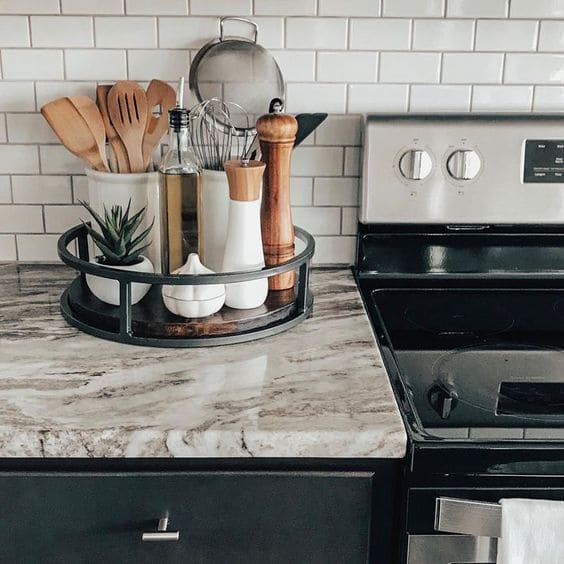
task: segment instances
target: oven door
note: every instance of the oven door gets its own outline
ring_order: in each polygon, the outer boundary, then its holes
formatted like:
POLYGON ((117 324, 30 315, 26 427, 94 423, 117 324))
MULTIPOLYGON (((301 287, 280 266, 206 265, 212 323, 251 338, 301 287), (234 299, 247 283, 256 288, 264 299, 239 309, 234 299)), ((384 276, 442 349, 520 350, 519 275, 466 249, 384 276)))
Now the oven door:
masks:
POLYGON ((501 530, 501 507, 497 502, 503 498, 527 498, 564 500, 564 490, 548 488, 530 489, 525 490, 517 489, 505 490, 477 488, 473 489, 445 490, 416 489, 410 490, 408 508, 407 564, 491 564, 496 562, 497 550, 497 543, 501 530))

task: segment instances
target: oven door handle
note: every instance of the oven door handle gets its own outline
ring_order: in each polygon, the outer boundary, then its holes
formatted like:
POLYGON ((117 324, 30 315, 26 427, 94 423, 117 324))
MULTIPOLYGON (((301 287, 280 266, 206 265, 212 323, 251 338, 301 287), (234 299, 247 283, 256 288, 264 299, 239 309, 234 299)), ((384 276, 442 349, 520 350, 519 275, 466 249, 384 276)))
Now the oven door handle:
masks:
POLYGON ((493 503, 445 497, 437 497, 435 508, 435 522, 434 527, 436 531, 497 538, 501 537, 501 505, 493 503))

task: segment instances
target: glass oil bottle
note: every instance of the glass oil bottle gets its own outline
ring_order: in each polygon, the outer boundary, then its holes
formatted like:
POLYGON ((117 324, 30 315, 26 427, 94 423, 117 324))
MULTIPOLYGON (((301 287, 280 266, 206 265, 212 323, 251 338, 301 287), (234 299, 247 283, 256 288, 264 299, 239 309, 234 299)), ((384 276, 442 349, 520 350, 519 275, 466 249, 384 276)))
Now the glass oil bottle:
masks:
POLYGON ((201 172, 191 145, 189 130, 189 112, 184 108, 176 107, 169 111, 169 125, 170 135, 168 149, 159 166, 159 190, 161 246, 161 268, 163 273, 170 273, 182 266, 190 253, 200 253, 201 242, 199 234, 201 233, 201 172))

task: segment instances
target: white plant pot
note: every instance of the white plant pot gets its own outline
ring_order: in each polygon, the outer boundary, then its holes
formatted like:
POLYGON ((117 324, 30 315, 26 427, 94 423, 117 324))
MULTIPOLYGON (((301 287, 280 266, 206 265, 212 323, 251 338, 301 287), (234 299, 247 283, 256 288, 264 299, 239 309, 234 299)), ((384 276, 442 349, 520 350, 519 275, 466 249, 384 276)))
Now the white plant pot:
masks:
MULTIPOLYGON (((158 198, 159 194, 158 185, 158 173, 154 172, 123 174, 103 172, 87 168, 85 172, 88 179, 89 205, 98 213, 103 214, 104 205, 108 210, 114 205, 120 205, 125 209, 131 199, 131 212, 135 213, 144 207, 147 208, 143 224, 139 227, 139 232, 147 228, 155 218, 153 227, 147 239, 150 244, 143 252, 154 265, 160 265, 160 227, 158 198)), ((99 253, 91 242, 90 249, 91 257, 99 253)))
POLYGON ((215 272, 221 272, 225 249, 229 211, 229 188, 226 173, 221 171, 203 169, 201 181, 201 210, 202 214, 200 222, 200 250, 202 263, 207 267, 215 272))
MULTIPOLYGON (((115 280, 87 274, 85 279, 90 290, 97 298, 106 303, 116 306, 120 304, 120 291, 119 282, 115 280)), ((153 264, 148 258, 142 255, 142 261, 134 265, 122 266, 110 266, 114 268, 121 270, 148 273, 154 273, 153 264)), ((131 301, 132 305, 137 303, 147 294, 151 287, 151 284, 137 283, 131 283, 131 301)), ((91 262, 101 267, 109 268, 109 266, 98 262, 94 258, 91 262)))

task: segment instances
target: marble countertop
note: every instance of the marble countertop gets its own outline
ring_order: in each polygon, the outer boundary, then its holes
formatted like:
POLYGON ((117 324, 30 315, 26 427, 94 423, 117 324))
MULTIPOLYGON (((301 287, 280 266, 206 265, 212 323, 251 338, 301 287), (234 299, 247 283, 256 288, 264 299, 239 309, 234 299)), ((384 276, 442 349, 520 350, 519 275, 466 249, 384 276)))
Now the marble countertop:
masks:
POLYGON ((65 266, 0 265, 0 457, 264 457, 403 458, 407 440, 402 421, 352 275, 349 270, 316 270, 311 277, 315 297, 314 314, 310 319, 281 335, 244 344, 196 349, 163 349, 119 344, 90 337, 69 326, 59 314, 59 295, 75 274, 65 266))

